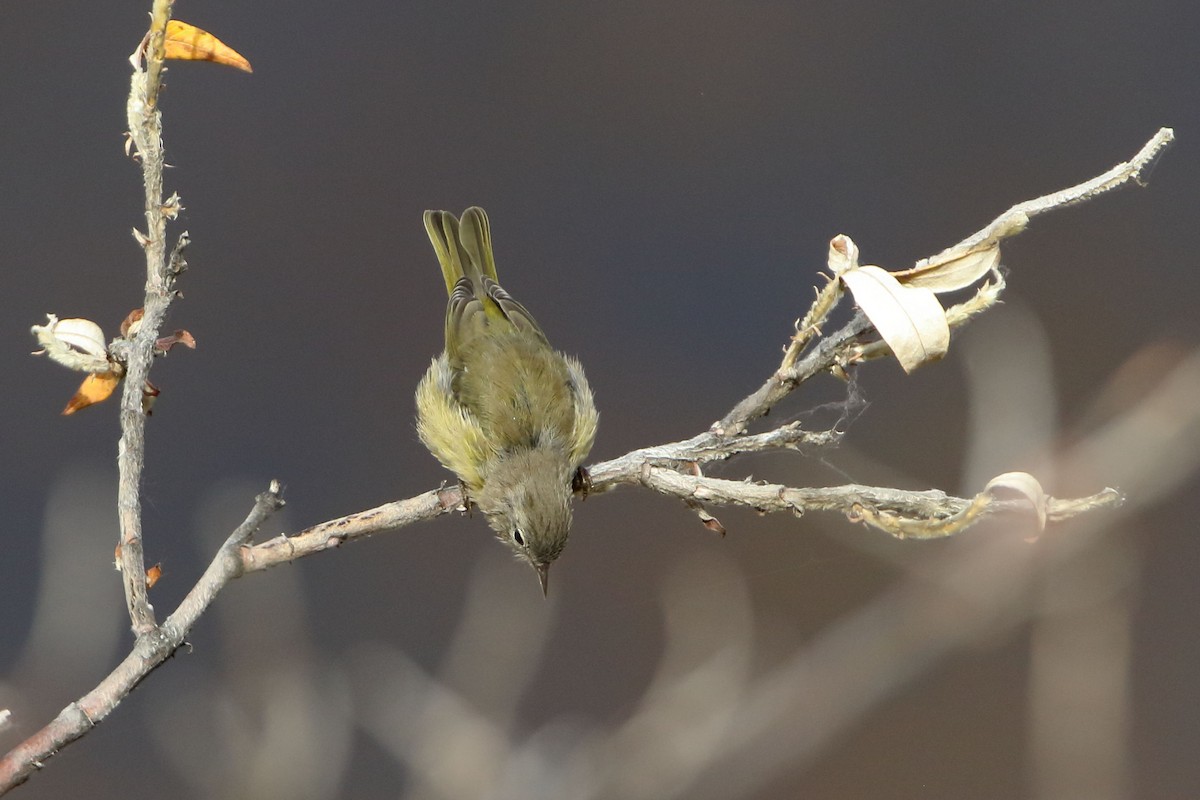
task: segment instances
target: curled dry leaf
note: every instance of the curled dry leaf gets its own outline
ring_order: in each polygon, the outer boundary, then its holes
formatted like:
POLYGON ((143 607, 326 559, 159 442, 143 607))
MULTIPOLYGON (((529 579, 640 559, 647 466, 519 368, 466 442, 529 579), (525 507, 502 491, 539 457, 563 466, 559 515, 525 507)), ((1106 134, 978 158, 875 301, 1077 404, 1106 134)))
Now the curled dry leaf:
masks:
POLYGON ((707 529, 724 537, 727 532, 723 524, 697 501, 689 499, 684 503, 697 514, 703 526, 707 529))
POLYGON ((146 570, 146 584, 148 589, 154 587, 163 574, 163 571, 161 563, 157 563, 146 570))
POLYGON ((110 397, 120 382, 121 376, 113 372, 106 373, 94 373, 87 376, 61 413, 65 415, 70 415, 83 408, 103 401, 110 397))
POLYGON ((933 292, 925 288, 905 286, 889 273, 877 266, 864 266, 842 273, 841 279, 854 295, 855 302, 879 332, 883 340, 891 349, 904 370, 909 373, 925 362, 939 359, 947 353, 949 342, 949 330, 944 311, 933 292))
POLYGON ((173 220, 177 218, 179 214, 184 208, 181 203, 181 199, 177 192, 173 192, 161 207, 164 214, 167 218, 173 220))
POLYGON ((144 314, 144 308, 137 308, 130 311, 126 318, 122 322, 119 329, 121 337, 130 341, 135 336, 141 324, 144 314))
POLYGON ((834 276, 839 276, 848 271, 858 268, 859 249, 850 237, 843 234, 839 234, 831 239, 827 259, 827 265, 834 276))
POLYGON ((727 531, 721 522, 710 514, 706 513, 700 516, 702 524, 709 530, 718 534, 722 537, 726 536, 727 531))
POLYGON ((984 493, 996 498, 996 491, 1017 493, 1028 500, 1034 509, 1039 525, 1039 530, 1044 530, 1046 524, 1047 514, 1048 497, 1037 479, 1027 472, 1009 472, 997 476, 987 483, 984 489, 984 493))
POLYGON ((169 335, 156 340, 155 352, 164 354, 168 352, 176 345, 182 345, 190 349, 196 349, 196 341, 190 332, 180 329, 169 335))
POLYGON ((46 326, 32 326, 31 331, 42 348, 33 354, 44 354, 53 361, 76 371, 96 373, 113 371, 114 367, 110 360, 102 329, 94 322, 84 319, 60 319, 49 313, 46 326))
POLYGON ((253 71, 247 59, 208 32, 177 20, 170 20, 167 24, 165 42, 165 57, 169 59, 186 60, 205 60, 231 66, 249 73, 253 71))
POLYGON ((921 287, 937 293, 951 292, 968 287, 996 268, 1000 259, 999 243, 992 241, 960 251, 944 253, 934 257, 912 269, 890 273, 902 284, 912 287, 921 287))

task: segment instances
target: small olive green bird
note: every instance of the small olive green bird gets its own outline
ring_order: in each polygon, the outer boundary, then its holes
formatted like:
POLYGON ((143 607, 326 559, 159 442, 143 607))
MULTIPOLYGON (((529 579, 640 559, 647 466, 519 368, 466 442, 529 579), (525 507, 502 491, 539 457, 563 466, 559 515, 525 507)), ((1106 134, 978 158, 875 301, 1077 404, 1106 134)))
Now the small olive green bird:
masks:
POLYGON ((481 510, 498 537, 535 570, 545 593, 549 568, 566 545, 572 517, 570 503, 574 488, 587 483, 580 466, 594 443, 599 417, 580 362, 553 349, 531 314, 498 284, 488 217, 481 208, 464 210, 461 221, 447 211, 425 211, 424 224, 440 263, 449 297, 445 320, 445 351, 433 361, 417 389, 418 435, 434 456, 459 477, 471 501, 481 510))

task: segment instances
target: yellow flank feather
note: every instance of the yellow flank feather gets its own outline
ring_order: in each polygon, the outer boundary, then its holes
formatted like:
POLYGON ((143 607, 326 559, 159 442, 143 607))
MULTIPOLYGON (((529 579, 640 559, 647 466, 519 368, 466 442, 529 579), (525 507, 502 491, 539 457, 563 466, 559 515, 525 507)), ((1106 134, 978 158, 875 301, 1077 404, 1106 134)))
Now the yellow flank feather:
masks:
POLYGON ((576 412, 573 429, 569 440, 571 464, 581 464, 590 452, 597 434, 599 415, 595 407, 593 393, 584 374, 582 366, 576 358, 569 356, 563 356, 578 396, 574 399, 576 412))
POLYGON ((454 401, 449 390, 450 372, 445 354, 434 360, 417 388, 417 405, 422 411, 418 418, 418 434, 421 440, 442 465, 456 474, 471 492, 478 492, 485 481, 480 467, 488 463, 493 454, 479 425, 463 408, 454 401))

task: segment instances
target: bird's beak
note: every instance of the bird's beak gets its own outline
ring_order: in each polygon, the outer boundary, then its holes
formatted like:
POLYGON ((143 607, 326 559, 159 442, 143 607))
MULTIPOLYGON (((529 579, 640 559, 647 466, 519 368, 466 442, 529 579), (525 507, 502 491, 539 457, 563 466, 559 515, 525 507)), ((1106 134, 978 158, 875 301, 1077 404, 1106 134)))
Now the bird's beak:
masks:
POLYGON ((544 596, 548 596, 548 573, 550 565, 547 563, 534 563, 533 565, 537 573, 544 596))

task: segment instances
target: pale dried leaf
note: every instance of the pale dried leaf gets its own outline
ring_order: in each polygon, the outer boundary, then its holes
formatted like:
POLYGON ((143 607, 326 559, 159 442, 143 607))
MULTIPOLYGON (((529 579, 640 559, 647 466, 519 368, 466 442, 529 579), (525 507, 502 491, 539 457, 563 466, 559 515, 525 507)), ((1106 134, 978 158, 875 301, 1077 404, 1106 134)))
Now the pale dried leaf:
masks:
POLYGON ((907 286, 926 288, 936 293, 951 292, 971 286, 999 265, 1000 255, 999 244, 994 241, 961 251, 943 253, 912 269, 891 273, 901 283, 907 286))
POLYGON ((968 251, 993 247, 1005 239, 1021 233, 1029 223, 1029 216, 1023 212, 1016 212, 1011 208, 1002 218, 995 220, 989 228, 970 238, 965 242, 951 247, 940 253, 931 257, 919 260, 914 266, 914 270, 920 270, 929 265, 955 258, 968 251))
POLYGON ((1036 513, 1039 525, 1039 530, 1044 530, 1046 523, 1048 498, 1038 480, 1028 472, 1009 472, 994 477, 985 487, 984 492, 994 497, 997 490, 1017 493, 1028 500, 1036 513))
POLYGON ((44 354, 52 360, 73 370, 94 373, 107 372, 112 370, 102 329, 95 323, 89 320, 75 318, 60 320, 53 314, 48 314, 48 323, 44 326, 33 325, 31 329, 42 349, 34 354, 44 354))
POLYGON ((949 343, 949 330, 944 311, 933 292, 924 288, 903 286, 889 273, 877 266, 863 266, 842 274, 841 279, 854 295, 855 301, 879 332, 905 371, 910 372, 923 363, 941 358, 947 352, 949 343))
POLYGON ((833 276, 839 276, 846 272, 858 267, 859 250, 857 246, 849 236, 840 234, 831 239, 827 259, 827 264, 833 276))

